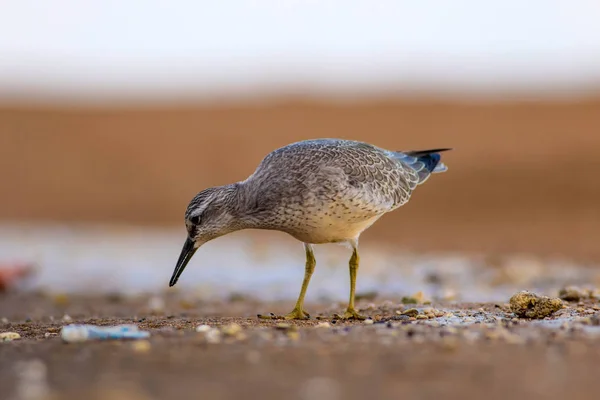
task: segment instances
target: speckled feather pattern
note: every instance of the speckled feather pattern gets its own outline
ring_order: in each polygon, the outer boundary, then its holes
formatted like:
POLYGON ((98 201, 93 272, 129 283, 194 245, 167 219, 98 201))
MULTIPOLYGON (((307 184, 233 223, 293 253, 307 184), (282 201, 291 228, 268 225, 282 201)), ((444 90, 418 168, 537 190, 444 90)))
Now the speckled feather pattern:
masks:
MULTIPOLYGON (((198 194, 191 202, 186 213, 186 220, 195 216, 202 219, 205 230, 210 230, 209 220, 214 220, 213 230, 218 230, 217 225, 227 226, 226 232, 219 232, 218 236, 230 231, 248 228, 281 230, 306 243, 325 243, 357 240, 360 234, 380 217, 406 203, 417 185, 425 181, 431 172, 442 172, 446 167, 439 162, 439 155, 423 158, 407 153, 388 151, 366 143, 335 139, 319 139, 294 143, 276 150, 265 157, 252 175, 242 182, 217 188, 208 189, 198 194)), ((210 232, 203 232, 204 237, 210 232)))

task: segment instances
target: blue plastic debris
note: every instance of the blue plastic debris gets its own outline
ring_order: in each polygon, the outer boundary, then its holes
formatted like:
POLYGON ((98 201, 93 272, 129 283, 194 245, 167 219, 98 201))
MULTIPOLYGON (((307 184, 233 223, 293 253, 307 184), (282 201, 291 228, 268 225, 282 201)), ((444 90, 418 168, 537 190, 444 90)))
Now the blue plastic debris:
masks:
POLYGON ((61 331, 61 337, 63 341, 71 343, 78 342, 84 342, 90 340, 104 340, 127 339, 145 339, 150 336, 150 332, 141 330, 135 325, 100 326, 84 324, 72 324, 63 327, 61 331))

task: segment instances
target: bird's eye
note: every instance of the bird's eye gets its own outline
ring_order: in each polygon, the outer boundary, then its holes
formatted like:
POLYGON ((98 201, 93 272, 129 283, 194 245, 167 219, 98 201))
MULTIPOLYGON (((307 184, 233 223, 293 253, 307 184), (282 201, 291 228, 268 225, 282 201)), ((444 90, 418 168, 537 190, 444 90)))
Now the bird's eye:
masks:
POLYGON ((200 221, 200 216, 198 215, 196 216, 190 217, 189 221, 193 224, 196 225, 198 225, 200 221))

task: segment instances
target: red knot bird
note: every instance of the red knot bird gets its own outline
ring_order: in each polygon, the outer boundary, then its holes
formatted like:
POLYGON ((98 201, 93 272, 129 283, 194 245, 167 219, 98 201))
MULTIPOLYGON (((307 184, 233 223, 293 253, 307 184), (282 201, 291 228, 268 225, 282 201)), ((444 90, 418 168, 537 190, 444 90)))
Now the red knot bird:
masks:
POLYGON ((335 139, 318 139, 297 142, 276 150, 266 156, 252 175, 243 181, 223 186, 205 189, 196 195, 189 204, 185 213, 185 223, 188 235, 170 281, 170 286, 175 285, 184 269, 198 248, 206 242, 229 233, 244 229, 262 229, 282 231, 303 242, 306 255, 305 273, 299 296, 293 310, 285 316, 271 316, 267 318, 306 319, 310 316, 304 309, 304 299, 316 262, 313 251, 313 244, 347 242, 353 249, 349 262, 350 282, 349 304, 341 319, 364 319, 355 308, 355 294, 356 276, 359 265, 358 242, 361 234, 383 215, 407 203, 414 189, 428 179, 431 174, 447 171, 439 153, 448 149, 438 149, 418 151, 390 151, 363 142, 335 139))

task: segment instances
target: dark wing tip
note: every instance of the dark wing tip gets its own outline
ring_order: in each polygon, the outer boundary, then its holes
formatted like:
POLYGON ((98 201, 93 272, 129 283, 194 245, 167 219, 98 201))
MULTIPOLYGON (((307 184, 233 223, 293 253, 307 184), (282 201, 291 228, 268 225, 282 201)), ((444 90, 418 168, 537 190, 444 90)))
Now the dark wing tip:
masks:
POLYGON ((439 153, 447 151, 453 150, 453 148, 440 148, 436 149, 425 150, 409 151, 402 151, 402 153, 415 157, 425 156, 431 154, 439 153))

